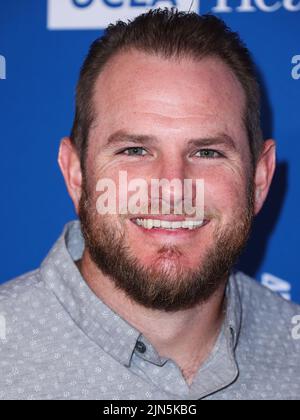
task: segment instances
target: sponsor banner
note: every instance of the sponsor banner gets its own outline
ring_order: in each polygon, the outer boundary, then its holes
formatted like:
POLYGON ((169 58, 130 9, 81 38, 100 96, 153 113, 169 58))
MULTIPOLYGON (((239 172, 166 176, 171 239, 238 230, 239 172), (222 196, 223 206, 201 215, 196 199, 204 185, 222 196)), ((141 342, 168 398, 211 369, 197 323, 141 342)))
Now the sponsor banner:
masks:
POLYGON ((96 29, 105 29, 111 23, 121 20, 132 19, 142 13, 154 8, 175 7, 179 10, 199 12, 199 4, 200 0, 125 0, 48 0, 48 29, 53 30, 96 29))

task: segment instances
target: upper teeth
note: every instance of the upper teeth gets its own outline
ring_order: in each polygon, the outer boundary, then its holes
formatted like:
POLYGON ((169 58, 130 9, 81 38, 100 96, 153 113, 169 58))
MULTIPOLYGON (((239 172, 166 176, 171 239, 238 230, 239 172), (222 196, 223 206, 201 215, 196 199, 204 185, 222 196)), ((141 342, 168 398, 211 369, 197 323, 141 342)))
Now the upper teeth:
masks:
POLYGON ((174 229, 178 229, 182 228, 187 229, 194 229, 202 225, 203 225, 204 221, 175 221, 177 222, 159 220, 153 219, 135 219, 136 224, 143 227, 147 229, 157 228, 174 229))

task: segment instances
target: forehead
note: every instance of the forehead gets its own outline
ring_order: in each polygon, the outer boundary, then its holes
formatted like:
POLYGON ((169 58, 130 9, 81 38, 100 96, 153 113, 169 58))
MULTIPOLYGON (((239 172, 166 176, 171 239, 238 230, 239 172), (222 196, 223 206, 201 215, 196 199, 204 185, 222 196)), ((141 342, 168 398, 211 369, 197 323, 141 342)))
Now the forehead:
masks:
POLYGON ((154 130, 158 130, 160 135, 172 131, 179 133, 185 131, 186 135, 191 135, 200 130, 204 134, 211 134, 212 129, 218 131, 222 130, 233 137, 241 137, 241 132, 244 132, 243 117, 245 106, 245 95, 242 87, 230 68, 218 58, 210 57, 197 61, 185 57, 179 60, 167 59, 133 50, 133 51, 119 53, 109 61, 99 76, 95 85, 93 101, 95 112, 95 131, 100 133, 103 141, 113 131, 120 129, 125 129, 137 132, 151 130, 155 136, 154 130))

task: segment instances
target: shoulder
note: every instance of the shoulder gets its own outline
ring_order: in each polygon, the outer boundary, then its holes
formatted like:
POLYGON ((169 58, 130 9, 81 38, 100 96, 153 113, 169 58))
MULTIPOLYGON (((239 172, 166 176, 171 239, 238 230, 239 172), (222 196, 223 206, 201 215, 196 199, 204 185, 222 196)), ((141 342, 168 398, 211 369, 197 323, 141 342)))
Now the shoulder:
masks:
POLYGON ((14 309, 17 303, 25 303, 35 297, 36 298, 43 296, 47 292, 44 284, 41 278, 39 269, 37 269, 32 271, 25 273, 15 278, 8 281, 0 286, 0 310, 5 309, 9 310, 10 306, 14 309))
MULTIPOLYGON (((14 343, 18 338, 26 337, 29 339, 34 334, 34 330, 39 329, 43 326, 43 323, 48 323, 52 315, 61 311, 61 306, 56 297, 47 287, 40 273, 40 269, 36 269, 13 279, 5 283, 0 286, 0 313, 2 325, 5 324, 5 334, 2 332, 2 336, 5 335, 5 339, 6 347, 8 343, 14 343)), ((0 341, 0 351, 1 349, 1 339, 0 341)))
POLYGON ((300 341, 296 336, 296 322, 299 324, 300 306, 294 303, 288 301, 265 287, 252 278, 241 272, 236 272, 235 276, 240 296, 242 307, 242 326, 241 333, 244 338, 253 351, 253 355, 265 356, 269 354, 273 356, 275 361, 283 360, 287 364, 298 366, 300 353, 300 341))
POLYGON ((235 273, 235 277, 242 300, 243 304, 248 306, 252 309, 255 309, 266 316, 271 314, 275 319, 278 318, 289 321, 290 320, 290 316, 300 314, 300 307, 298 304, 288 301, 276 293, 264 286, 254 279, 242 272, 239 271, 235 273))

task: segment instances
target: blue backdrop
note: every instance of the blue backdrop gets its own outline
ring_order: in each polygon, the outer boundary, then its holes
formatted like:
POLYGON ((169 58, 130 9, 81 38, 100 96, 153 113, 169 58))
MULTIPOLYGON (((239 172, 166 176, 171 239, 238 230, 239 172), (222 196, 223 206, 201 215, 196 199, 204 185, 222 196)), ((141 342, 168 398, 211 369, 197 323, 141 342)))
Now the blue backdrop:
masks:
POLYGON ((103 29, 109 22, 132 17, 152 7, 176 6, 184 10, 194 10, 201 14, 211 12, 223 18, 233 29, 238 31, 252 52, 260 73, 265 94, 263 108, 263 124, 266 137, 274 136, 278 146, 278 167, 270 195, 264 209, 255 222, 253 235, 248 248, 239 264, 241 269, 286 297, 300 302, 299 269, 298 265, 300 228, 299 206, 300 154, 300 0, 200 0, 192 1, 120 0, 0 0, 0 138, 1 156, 0 173, 1 202, 0 283, 38 266, 62 230, 65 223, 76 216, 74 211, 57 164, 57 153, 60 139, 70 131, 73 116, 75 87, 80 66, 91 42, 102 33, 103 29))

